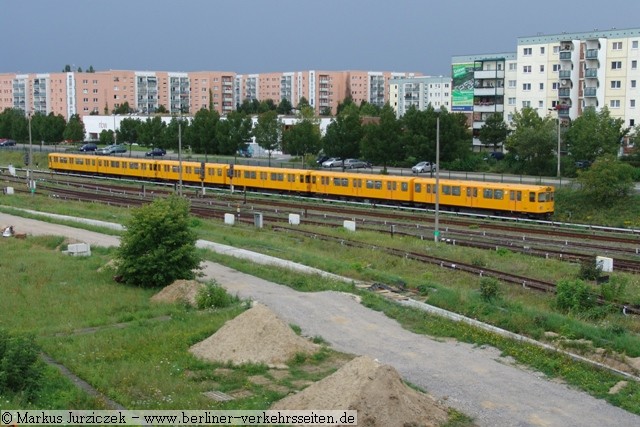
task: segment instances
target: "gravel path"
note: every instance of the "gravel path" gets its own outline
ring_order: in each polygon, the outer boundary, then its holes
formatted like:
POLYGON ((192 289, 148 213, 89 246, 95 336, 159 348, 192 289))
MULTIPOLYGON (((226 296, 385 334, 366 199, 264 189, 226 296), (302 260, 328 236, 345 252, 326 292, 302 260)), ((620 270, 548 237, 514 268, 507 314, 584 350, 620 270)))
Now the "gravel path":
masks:
MULTIPOLYGON (((206 262, 204 277, 214 279, 232 293, 262 302, 288 322, 299 325, 306 336, 322 336, 336 350, 359 355, 367 355, 394 366, 405 379, 421 387, 445 403, 473 417, 479 426, 640 426, 640 417, 557 382, 546 380, 542 374, 517 367, 492 348, 480 348, 453 341, 435 340, 403 330, 396 321, 360 305, 353 296, 334 292, 303 293, 248 275, 218 264, 206 262)), ((84 231, 0 214, 0 225, 14 225, 17 231, 32 234, 66 234, 72 230, 75 238, 96 245, 112 246, 114 238, 84 231)), ((219 246, 198 242, 202 246, 225 249, 219 246)))

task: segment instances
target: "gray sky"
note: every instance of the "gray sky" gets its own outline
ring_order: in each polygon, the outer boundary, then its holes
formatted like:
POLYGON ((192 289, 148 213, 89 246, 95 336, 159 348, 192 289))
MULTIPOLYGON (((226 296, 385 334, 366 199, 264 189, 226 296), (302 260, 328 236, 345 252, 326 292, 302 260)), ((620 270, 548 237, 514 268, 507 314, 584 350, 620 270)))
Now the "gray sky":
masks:
POLYGON ((486 0, 479 2, 467 0, 314 0, 0 0, 0 26, 3 36, 0 46, 0 72, 59 72, 68 64, 85 70, 91 65, 97 70, 114 69, 168 71, 196 71, 209 70, 251 73, 310 70, 343 70, 412 71, 432 75, 450 75, 451 56, 473 54, 515 52, 517 37, 545 34, 640 27, 640 0, 583 0, 571 4, 552 0, 486 0))

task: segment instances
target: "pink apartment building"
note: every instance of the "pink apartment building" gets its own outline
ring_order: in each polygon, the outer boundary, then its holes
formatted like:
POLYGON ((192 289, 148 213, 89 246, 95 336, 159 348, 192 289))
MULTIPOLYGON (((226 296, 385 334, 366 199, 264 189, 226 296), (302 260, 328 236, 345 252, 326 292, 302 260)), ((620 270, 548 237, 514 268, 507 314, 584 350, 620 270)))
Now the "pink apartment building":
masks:
POLYGON ((10 108, 18 108, 26 112, 55 113, 68 118, 72 115, 110 114, 113 110, 126 102, 133 111, 139 114, 151 114, 163 105, 172 115, 182 112, 192 113, 203 108, 212 109, 223 115, 233 111, 244 99, 259 100, 272 99, 276 104, 286 97, 295 108, 302 97, 306 98, 318 113, 328 110, 335 115, 338 104, 349 96, 358 104, 365 102, 381 106, 389 101, 389 82, 390 78, 420 76, 420 73, 404 73, 357 71, 320 71, 316 70, 251 74, 246 75, 217 71, 178 72, 110 70, 91 73, 85 72, 38 73, 30 74, 0 74, 0 111, 10 108))

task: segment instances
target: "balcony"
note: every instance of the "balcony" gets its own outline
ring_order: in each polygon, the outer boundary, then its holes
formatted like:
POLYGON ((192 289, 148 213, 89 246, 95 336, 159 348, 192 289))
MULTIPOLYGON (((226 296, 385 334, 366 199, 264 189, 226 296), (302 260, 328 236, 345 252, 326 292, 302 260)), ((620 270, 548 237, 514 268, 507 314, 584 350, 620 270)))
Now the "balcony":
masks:
POLYGON ((565 117, 565 118, 570 116, 570 111, 569 109, 565 109, 563 110, 558 110, 558 116, 561 117, 565 117))
POLYGON ((598 70, 597 68, 587 68, 585 71, 585 77, 588 78, 597 78, 597 74, 598 70))
POLYGON ((571 77, 571 70, 559 70, 559 78, 564 79, 570 79, 571 77))
POLYGON ((585 58, 588 59, 598 59, 598 50, 596 49, 587 49, 585 54, 585 58))
POLYGON ((504 77, 504 70, 478 70, 474 72, 474 79, 493 79, 498 78, 503 79, 504 77))
POLYGON ((490 96, 494 95, 503 96, 504 94, 504 89, 501 87, 495 88, 497 87, 480 87, 478 88, 474 88, 474 96, 490 96))
POLYGON ((504 112, 504 104, 498 104, 486 102, 482 103, 474 104, 474 112, 504 112))
POLYGON ((559 55, 559 59, 562 60, 571 60, 572 58, 572 52, 570 51, 561 51, 559 55))
POLYGON ((559 97, 564 98, 568 98, 571 96, 570 93, 570 89, 568 88, 562 88, 564 89, 559 89, 558 94, 559 97))
POLYGON ((596 95, 597 88, 593 87, 586 87, 584 90, 584 97, 595 97, 596 95))

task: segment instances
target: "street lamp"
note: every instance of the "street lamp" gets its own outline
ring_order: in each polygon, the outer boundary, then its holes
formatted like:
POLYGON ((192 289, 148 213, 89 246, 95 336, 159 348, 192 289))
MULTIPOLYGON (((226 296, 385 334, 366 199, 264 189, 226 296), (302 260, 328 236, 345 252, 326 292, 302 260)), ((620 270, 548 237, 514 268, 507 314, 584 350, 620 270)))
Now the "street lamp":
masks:
POLYGON ((554 109, 547 109, 550 111, 557 111, 557 177, 560 178, 561 176, 561 131, 560 110, 559 105, 554 109))
POLYGON ((113 131, 114 141, 114 145, 118 144, 117 143, 116 123, 116 114, 114 111, 113 118, 114 129, 113 131))
POLYGON ((178 149, 179 171, 179 184, 178 193, 181 197, 182 195, 182 167, 181 146, 181 132, 182 110, 182 105, 180 108, 180 116, 178 120, 179 131, 178 138, 178 149))
POLYGON ((440 194, 439 185, 440 170, 439 168, 440 146, 440 118, 439 113, 436 117, 436 165, 435 163, 436 170, 435 193, 435 211, 434 234, 434 242, 438 243, 439 239, 439 192, 440 194))
POLYGON ((32 196, 34 189, 34 184, 32 181, 32 160, 33 156, 32 147, 32 130, 31 123, 32 115, 30 111, 28 114, 28 120, 29 142, 29 150, 27 166, 27 181, 28 187, 31 191, 32 196))

